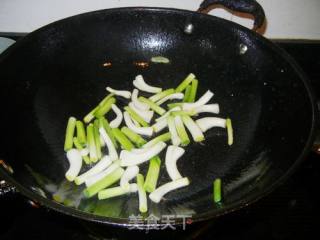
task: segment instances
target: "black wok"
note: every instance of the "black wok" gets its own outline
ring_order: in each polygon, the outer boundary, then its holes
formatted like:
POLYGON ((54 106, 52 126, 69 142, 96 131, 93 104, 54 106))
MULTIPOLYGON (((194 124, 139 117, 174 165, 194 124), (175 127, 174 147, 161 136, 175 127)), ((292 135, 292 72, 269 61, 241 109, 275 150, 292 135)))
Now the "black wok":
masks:
MULTIPOLYGON (((285 181, 309 152, 314 139, 317 113, 314 96, 306 78, 295 62, 281 49, 255 32, 225 20, 199 13, 174 9, 150 8, 123 8, 98 11, 75 16, 48 25, 28 35, 11 47, 0 56, 0 92, 1 122, 0 157, 3 168, 0 168, 0 176, 24 195, 44 206, 80 219, 120 226, 130 226, 129 216, 139 214, 137 195, 132 195, 98 202, 94 199, 83 200, 69 207, 52 200, 52 190, 61 184, 68 165, 63 149, 64 134, 66 122, 71 114, 80 119, 104 96, 106 86, 122 89, 131 89, 134 76, 142 73, 150 83, 168 88, 177 86, 188 73, 194 72, 200 81, 200 95, 210 88, 215 93, 214 100, 220 104, 223 118, 229 116, 233 119, 235 139, 234 145, 230 148, 226 143, 225 131, 211 130, 204 145, 194 144, 187 148, 184 159, 177 164, 180 171, 192 181, 189 187, 171 193, 159 204, 150 203, 148 215, 175 215, 175 224, 181 224, 183 219, 177 215, 191 216, 193 222, 210 219, 246 206, 264 196, 285 181), (220 206, 212 202, 212 180, 218 177, 223 178, 224 200, 220 206), (150 63, 150 57, 159 55, 166 56, 172 61, 168 65, 150 63), (111 68, 102 65, 107 62, 113 63, 111 68), (147 62, 148 66, 139 63, 147 62), (96 211, 97 207, 104 211, 96 211)), ((255 27, 260 27, 263 22, 263 11, 256 1, 206 1, 202 6, 202 10, 212 3, 220 3, 231 9, 253 14, 256 18, 255 27)), ((164 169, 161 170, 160 184, 169 180, 164 169)))

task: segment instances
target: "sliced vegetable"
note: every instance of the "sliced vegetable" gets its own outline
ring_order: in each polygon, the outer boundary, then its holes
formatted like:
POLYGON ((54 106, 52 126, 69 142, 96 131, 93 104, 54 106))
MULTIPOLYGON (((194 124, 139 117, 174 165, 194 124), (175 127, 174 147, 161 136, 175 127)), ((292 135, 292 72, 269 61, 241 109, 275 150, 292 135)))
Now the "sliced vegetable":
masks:
POLYGON ((141 110, 136 107, 135 106, 132 101, 128 105, 131 109, 139 115, 142 119, 148 123, 150 123, 154 114, 154 111, 145 110, 141 110))
POLYGON ((152 127, 154 132, 157 133, 164 129, 166 126, 167 128, 167 119, 161 119, 161 120, 155 123, 152 127))
MULTIPOLYGON (((189 179, 181 175, 177 167, 177 161, 186 151, 178 145, 187 146, 191 141, 186 129, 187 128, 195 142, 200 142, 204 140, 204 132, 213 127, 227 128, 229 146, 233 144, 233 132, 231 120, 215 117, 205 117, 195 121, 190 117, 203 113, 209 113, 218 114, 220 111, 218 103, 208 104, 214 94, 209 90, 196 101, 199 82, 191 72, 179 85, 176 89, 167 89, 163 91, 158 87, 152 86, 146 83, 141 75, 136 76, 133 84, 136 88, 131 92, 124 90, 116 90, 109 87, 106 88, 110 93, 90 112, 84 117, 84 122, 88 124, 85 132, 85 127, 82 121, 78 121, 73 117, 69 117, 66 133, 64 146, 70 166, 66 174, 67 181, 75 181, 76 185, 85 183, 87 187, 80 196, 91 197, 98 193, 98 199, 106 199, 138 191, 139 195, 139 210, 143 213, 148 211, 146 191, 150 193, 149 198, 158 204, 166 193, 190 184, 189 179), (157 182, 159 177, 161 162, 159 155, 166 147, 165 142, 171 140, 173 145, 168 147, 165 156, 165 166, 171 181, 157 188, 157 182), (115 95, 130 99, 122 111, 116 104, 115 95), (140 173, 138 165, 150 160, 146 178, 140 173), (161 131, 168 126, 169 131, 155 137, 147 142, 141 135, 150 136, 161 131), (80 175, 82 161, 88 163, 96 162, 100 161, 80 175), (116 116, 110 123, 103 116, 108 113, 112 109, 116 116), (155 94, 148 98, 142 96, 138 97, 139 90, 155 94), (167 104, 168 110, 160 106, 169 100, 180 100, 180 102, 167 104), (102 157, 102 146, 108 146, 108 155, 102 157), (120 186, 109 188, 108 187, 119 181, 120 186), (122 149, 118 156, 117 148, 119 143, 122 149), (154 111, 161 116, 153 119, 154 111), (154 119, 156 123, 149 127, 150 122, 154 119), (136 177, 137 183, 129 183, 136 177), (121 126, 123 118, 126 126, 121 126), (73 135, 76 128, 77 136, 73 135), (77 149, 72 149, 73 144, 77 149)), ((221 179, 215 179, 213 197, 215 202, 221 202, 221 179)), ((80 203, 81 197, 64 198, 64 203, 73 206, 80 203)), ((158 60, 162 62, 161 56, 158 60)))
POLYGON ((149 136, 151 136, 153 132, 153 128, 151 127, 137 127, 133 122, 128 112, 124 112, 124 118, 125 122, 129 129, 130 129, 136 133, 139 134, 149 136))
POLYGON ((95 140, 96 152, 98 160, 102 158, 101 146, 100 141, 99 126, 99 122, 97 118, 94 122, 94 138, 95 140))
POLYGON ((67 158, 69 162, 69 168, 65 175, 66 179, 71 182, 77 177, 81 169, 82 165, 82 157, 79 151, 75 149, 71 149, 67 151, 67 158))
POLYGON ((148 151, 150 149, 148 148, 133 148, 131 151, 132 153, 137 154, 144 153, 148 151))
POLYGON ((169 100, 175 100, 173 99, 182 100, 184 98, 184 94, 182 93, 174 93, 172 94, 167 96, 156 102, 157 105, 160 105, 169 100))
POLYGON ((220 127, 225 128, 226 126, 226 119, 215 117, 204 117, 206 118, 202 118, 195 121, 196 123, 200 128, 203 133, 210 129, 214 127, 220 127))
POLYGON ((92 110, 85 116, 83 120, 84 120, 85 123, 88 123, 95 118, 95 113, 99 108, 99 106, 97 106, 92 110))
POLYGON ((192 73, 190 73, 180 84, 175 90, 175 92, 181 92, 185 89, 187 88, 187 87, 195 77, 196 76, 192 73))
POLYGON ((133 147, 134 149, 134 146, 130 141, 120 130, 121 129, 115 128, 111 130, 113 131, 112 132, 118 142, 119 142, 123 149, 128 150, 128 151, 132 149, 133 147))
POLYGON ((74 134, 76 123, 76 118, 72 117, 70 117, 67 124, 65 137, 64 150, 66 151, 70 150, 73 146, 73 140, 74 134))
POLYGON ((89 150, 90 161, 92 162, 96 162, 98 160, 97 156, 97 152, 95 143, 94 132, 94 127, 92 123, 90 123, 87 127, 87 138, 89 150))
POLYGON ((146 161, 159 154, 166 146, 167 145, 163 142, 160 142, 155 145, 147 149, 149 150, 141 153, 135 153, 128 151, 125 150, 121 151, 120 156, 121 161, 120 166, 129 166, 138 165, 146 161))
POLYGON ((191 111, 174 111, 170 114, 174 117, 177 116, 181 116, 185 115, 192 116, 196 115, 194 111, 193 110, 191 111))
POLYGON ((131 166, 127 168, 121 178, 120 183, 120 187, 126 189, 130 186, 129 182, 134 178, 136 177, 139 172, 139 167, 137 166, 131 166))
MULTIPOLYGON (((102 148, 106 146, 104 141, 100 133, 100 144, 102 148)), ((99 123, 99 129, 100 127, 100 121, 99 123)))
POLYGON ((167 107, 170 109, 177 107, 181 107, 182 110, 182 106, 184 103, 183 102, 179 102, 177 103, 173 103, 167 104, 167 107))
POLYGON ((214 202, 217 203, 221 202, 222 197, 221 196, 221 180, 222 179, 218 178, 214 180, 213 187, 213 194, 214 192, 213 196, 214 202))
POLYGON ((135 120, 141 125, 144 127, 148 127, 149 125, 140 115, 131 108, 127 106, 128 107, 124 107, 125 110, 129 113, 131 118, 135 120))
POLYGON ((193 102, 195 101, 198 87, 198 81, 197 79, 193 79, 191 83, 191 87, 189 96, 188 97, 188 101, 186 102, 193 102))
POLYGON ((110 98, 114 96, 114 94, 109 94, 97 105, 99 106, 97 106, 84 117, 84 121, 85 123, 89 123, 93 118, 94 120, 95 114, 95 113, 98 109, 100 107, 104 105, 110 98))
POLYGON ((149 148, 155 145, 160 142, 166 142, 170 140, 171 139, 171 135, 170 132, 165 132, 167 133, 164 133, 154 138, 142 146, 142 148, 149 148))
POLYGON ((205 140, 205 138, 199 126, 193 121, 191 117, 187 115, 183 115, 182 118, 182 120, 185 125, 191 134, 195 142, 200 142, 204 140, 205 140))
POLYGON ((104 128, 106 132, 110 138, 115 148, 117 149, 118 147, 116 140, 112 132, 112 129, 109 124, 107 120, 103 117, 102 117, 100 118, 99 119, 99 128, 104 128))
POLYGON ((167 119, 169 131, 171 135, 171 140, 172 144, 178 146, 181 142, 181 140, 177 132, 177 130, 175 124, 174 118, 173 116, 169 116, 167 119))
POLYGON ((183 102, 188 102, 189 100, 190 95, 191 91, 191 85, 188 85, 185 90, 184 99, 183 97, 183 102))
POLYGON ((105 177, 109 175, 118 168, 120 168, 120 160, 116 160, 106 169, 101 172, 94 175, 85 180, 85 184, 88 188, 89 187, 99 181, 105 177))
POLYGON ((183 110, 191 110, 193 109, 201 106, 207 104, 214 95, 209 89, 202 97, 195 102, 193 103, 184 103, 182 106, 183 110))
POLYGON ((123 195, 129 193, 137 192, 138 191, 138 187, 137 184, 133 183, 134 184, 129 184, 128 188, 116 187, 110 188, 103 190, 99 191, 98 194, 98 199, 101 200, 106 199, 123 195))
POLYGON ((149 192, 149 193, 154 191, 156 188, 159 175, 160 171, 161 159, 158 157, 160 156, 156 156, 150 159, 149 166, 147 174, 145 181, 144 186, 145 191, 149 192))
POLYGON ((131 98, 131 92, 122 90, 116 90, 110 87, 108 87, 105 89, 109 92, 114 94, 114 95, 123 97, 129 99, 131 98))
POLYGON ((162 88, 155 87, 147 84, 144 80, 142 76, 143 75, 138 75, 133 82, 133 85, 138 89, 145 92, 153 93, 157 93, 162 91, 162 88))
MULTIPOLYGON (((87 150, 87 148, 83 147, 80 143, 77 137, 74 137, 73 139, 73 143, 76 148, 80 153, 84 150, 87 150)), ((89 155, 87 154, 80 154, 83 156, 89 155)), ((87 153, 89 153, 88 151, 87 153)))
POLYGON ((134 89, 132 93, 132 97, 131 98, 132 102, 136 108, 138 108, 140 110, 145 111, 149 110, 150 106, 149 108, 149 105, 146 104, 141 102, 138 100, 138 96, 139 92, 138 89, 134 89))
POLYGON ((155 56, 157 57, 152 57, 151 60, 151 62, 157 63, 161 63, 166 64, 170 62, 171 61, 167 58, 162 56, 155 56))
POLYGON ((101 172, 111 165, 112 163, 112 161, 109 156, 104 156, 97 164, 90 169, 84 173, 80 175, 75 178, 75 182, 78 186, 79 185, 83 183, 92 176, 93 176, 101 172))
POLYGON ((138 192, 139 198, 139 211, 143 213, 147 212, 148 209, 147 204, 147 197, 146 193, 144 189, 144 178, 142 174, 138 174, 137 177, 138 192))
POLYGON ((111 128, 115 128, 119 127, 123 119, 122 111, 114 104, 112 104, 111 107, 115 114, 116 114, 116 118, 114 119, 110 122, 110 126, 111 128))
POLYGON ((230 147, 233 143, 233 132, 232 123, 230 118, 228 118, 226 119, 226 123, 228 138, 228 144, 230 147))
MULTIPOLYGON (((80 154, 83 149, 84 151, 84 149, 80 143, 77 137, 74 137, 73 140, 73 142, 78 151, 80 151, 80 154)), ((90 162, 90 158, 86 155, 81 154, 83 159, 86 164, 89 164, 90 162)))
POLYGON ((166 112, 165 114, 154 120, 157 122, 168 117, 172 112, 180 111, 181 109, 182 108, 178 106, 176 107, 175 107, 166 112))
POLYGON ((160 115, 162 115, 166 112, 164 108, 163 110, 163 108, 159 106, 155 103, 148 99, 144 97, 140 96, 139 99, 142 102, 148 104, 150 108, 160 115))
POLYGON ((125 126, 121 128, 121 130, 134 144, 138 147, 140 147, 146 143, 146 140, 144 139, 138 134, 133 131, 127 127, 125 127, 125 126))
POLYGON ((161 186, 154 191, 149 195, 149 197, 153 202, 158 203, 159 203, 163 196, 169 192, 175 190, 189 185, 190 184, 189 179, 185 177, 186 178, 181 178, 174 181, 169 182, 161 186))
POLYGON ((89 154, 89 150, 87 148, 83 148, 82 150, 77 149, 79 150, 82 157, 90 155, 89 154))
POLYGON ((115 182, 119 181, 124 171, 122 168, 117 168, 111 173, 100 180, 89 187, 85 189, 83 193, 84 193, 85 197, 89 198, 93 196, 103 189, 108 187, 115 183, 115 182))
POLYGON ((115 147, 112 141, 110 136, 107 134, 106 130, 102 127, 100 127, 99 130, 100 134, 104 141, 108 149, 108 153, 111 160, 112 161, 114 161, 118 159, 118 155, 115 147))
POLYGON ((76 123, 77 134, 77 138, 80 144, 85 145, 87 143, 86 136, 85 128, 83 123, 82 122, 82 121, 77 120, 76 123))
POLYGON ((185 152, 186 151, 182 148, 177 146, 172 145, 167 148, 167 150, 165 160, 166 169, 168 173, 168 174, 173 181, 178 179, 182 178, 182 177, 177 168, 176 162, 185 152))
POLYGON ((208 105, 203 105, 195 108, 191 111, 194 112, 196 114, 203 113, 205 112, 210 113, 219 114, 220 110, 219 108, 219 104, 206 104, 208 105))
POLYGON ((182 120, 181 117, 182 116, 175 116, 174 119, 175 126, 179 137, 181 141, 181 145, 183 146, 187 146, 190 142, 190 140, 187 133, 182 120))
POLYGON ((101 106, 96 110, 94 114, 96 118, 102 117, 107 113, 110 111, 112 105, 115 104, 116 100, 114 97, 109 98, 102 106, 101 106))
POLYGON ((151 102, 156 102, 174 93, 174 89, 172 88, 170 89, 168 89, 158 93, 150 97, 149 96, 149 100, 153 101, 151 102))
MULTIPOLYGON (((133 119, 130 117, 130 118, 135 126, 137 127, 141 127, 141 125, 134 119, 133 119)), ((128 115, 130 116, 130 114, 128 115)))
POLYGON ((134 154, 140 154, 148 152, 150 149, 152 147, 158 143, 158 140, 157 143, 153 142, 151 144, 153 145, 148 145, 147 147, 137 148, 133 148, 130 152, 134 154))
POLYGON ((99 106, 103 106, 109 99, 115 95, 116 94, 111 93, 109 94, 101 101, 100 102, 98 105, 99 106))

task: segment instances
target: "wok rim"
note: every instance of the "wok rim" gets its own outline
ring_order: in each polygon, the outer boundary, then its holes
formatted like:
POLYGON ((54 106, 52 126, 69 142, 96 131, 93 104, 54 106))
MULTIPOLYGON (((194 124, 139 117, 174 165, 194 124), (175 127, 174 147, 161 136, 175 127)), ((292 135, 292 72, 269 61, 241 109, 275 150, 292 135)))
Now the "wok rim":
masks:
MULTIPOLYGON (((0 56, 0 63, 13 51, 38 32, 45 31, 55 25, 76 17, 86 16, 103 13, 108 14, 114 12, 139 11, 146 12, 144 11, 157 12, 167 12, 179 14, 191 14, 196 17, 202 17, 207 18, 222 24, 228 27, 232 26, 247 33, 251 34, 251 38, 255 37, 262 44, 268 47, 269 50, 275 52, 294 69, 303 83, 307 92, 311 104, 312 116, 312 121, 309 136, 301 153, 291 167, 279 178, 271 185, 264 189, 260 194, 250 195, 223 208, 219 209, 214 209, 214 211, 196 214, 191 217, 193 223, 205 221, 213 219, 241 209, 250 205, 256 202, 272 192, 286 181, 297 169, 310 151, 316 135, 316 129, 319 124, 319 111, 316 104, 316 99, 314 91, 310 81, 297 63, 286 51, 259 34, 249 29, 231 21, 210 15, 184 9, 157 7, 122 7, 120 8, 113 8, 96 10, 79 14, 55 21, 27 34, 24 38, 18 41, 3 52, 0 56)), ((84 212, 58 203, 42 196, 23 186, 5 171, 4 169, 0 168, 0 175, 6 181, 17 189, 23 195, 32 200, 47 208, 66 215, 90 222, 104 224, 117 227, 127 228, 134 225, 128 223, 129 218, 117 218, 100 216, 84 212)), ((152 226, 163 226, 164 224, 158 223, 156 224, 142 224, 138 226, 147 229, 152 226)), ((182 221, 176 221, 173 225, 176 226, 183 225, 182 221)))

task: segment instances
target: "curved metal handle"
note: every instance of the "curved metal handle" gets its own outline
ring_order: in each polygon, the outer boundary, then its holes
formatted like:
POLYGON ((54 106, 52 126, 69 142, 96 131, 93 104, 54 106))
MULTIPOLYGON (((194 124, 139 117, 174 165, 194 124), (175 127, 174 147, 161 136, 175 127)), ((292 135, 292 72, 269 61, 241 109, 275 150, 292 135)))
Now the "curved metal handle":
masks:
POLYGON ((259 3, 254 0, 204 0, 201 4, 198 10, 198 12, 202 12, 214 5, 221 5, 231 10, 243 13, 247 13, 252 15, 254 18, 254 23, 253 30, 256 31, 263 26, 263 25, 265 21, 265 15, 264 11, 262 7, 259 3))

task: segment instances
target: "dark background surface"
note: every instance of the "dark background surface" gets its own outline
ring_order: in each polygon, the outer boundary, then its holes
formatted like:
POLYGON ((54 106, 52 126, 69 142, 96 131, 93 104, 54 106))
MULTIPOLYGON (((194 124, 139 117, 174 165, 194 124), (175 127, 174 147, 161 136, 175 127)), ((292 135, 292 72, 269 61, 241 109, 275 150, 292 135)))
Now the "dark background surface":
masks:
MULTIPOLYGON (((187 231, 172 231, 167 232, 183 239, 295 239, 307 239, 316 234, 320 226, 319 221, 316 221, 319 200, 317 196, 320 173, 319 157, 311 153, 295 174, 282 186, 267 197, 255 204, 235 213, 220 218, 214 221, 201 224, 193 227, 188 224, 187 231)), ((18 194, 9 194, 8 196, 0 198, 1 227, 0 239, 17 239, 23 237, 27 239, 94 239, 96 234, 89 231, 89 227, 76 220, 42 208, 33 208, 26 199, 18 194)), ((317 95, 320 96, 320 43, 310 42, 298 42, 282 41, 277 43, 287 51, 300 65, 312 82, 316 90, 317 95)), ((113 230, 105 227, 105 238, 115 239, 120 238, 132 238, 133 231, 123 231, 120 235, 113 230)), ((150 238, 152 234, 143 234, 144 238, 150 238)), ((12 37, 17 39, 20 37, 12 37)))

